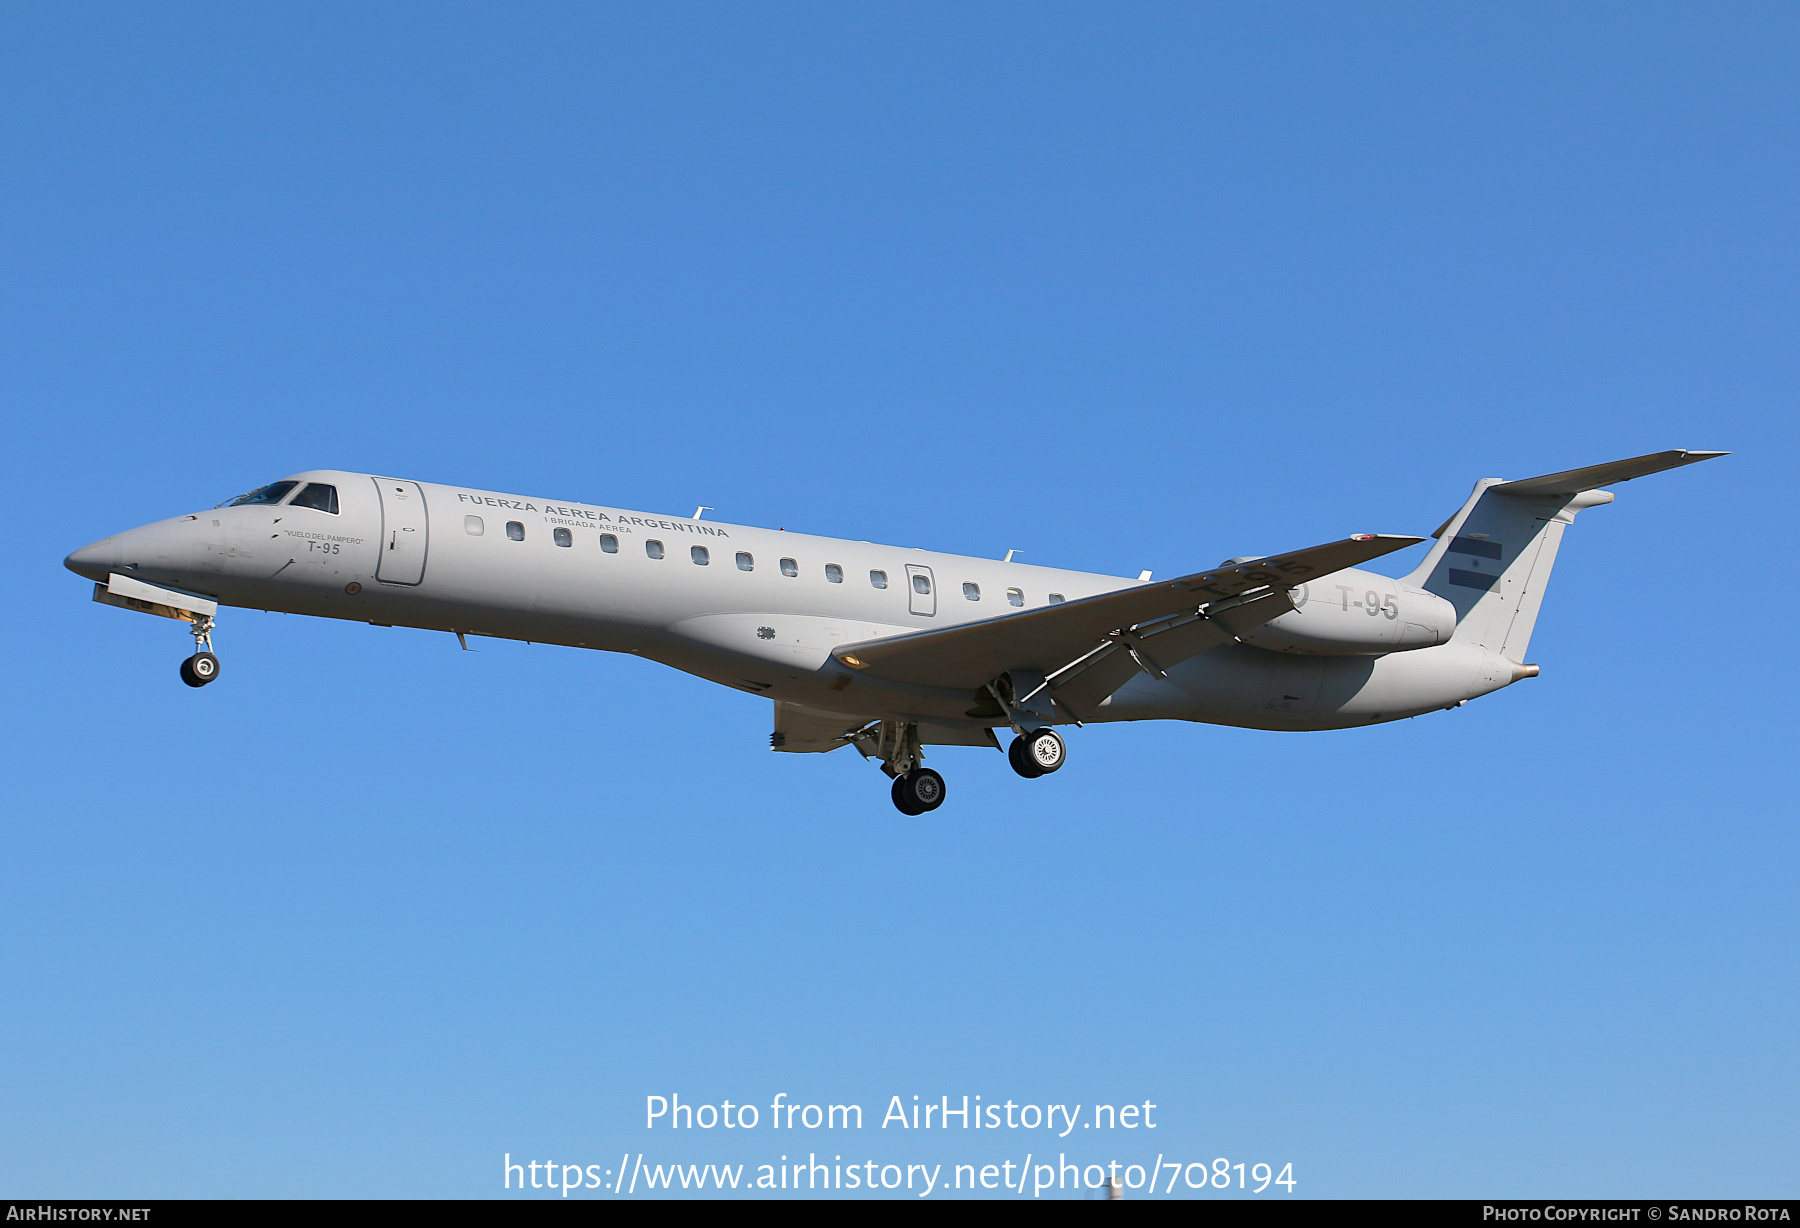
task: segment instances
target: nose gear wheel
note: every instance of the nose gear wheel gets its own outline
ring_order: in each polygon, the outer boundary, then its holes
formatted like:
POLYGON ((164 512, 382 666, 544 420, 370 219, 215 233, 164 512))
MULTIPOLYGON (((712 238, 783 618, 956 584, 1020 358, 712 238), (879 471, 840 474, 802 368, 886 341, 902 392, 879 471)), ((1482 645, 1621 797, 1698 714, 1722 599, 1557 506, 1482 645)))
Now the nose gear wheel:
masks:
POLYGON ((179 673, 182 681, 191 687, 203 687, 216 679, 220 672, 220 662, 212 650, 211 633, 215 621, 209 616, 202 614, 193 619, 189 629, 195 641, 196 653, 182 662, 179 673))
POLYGON ((220 673, 220 664, 217 657, 211 652, 202 651, 183 661, 180 667, 180 674, 182 681, 191 687, 202 687, 215 680, 220 673))

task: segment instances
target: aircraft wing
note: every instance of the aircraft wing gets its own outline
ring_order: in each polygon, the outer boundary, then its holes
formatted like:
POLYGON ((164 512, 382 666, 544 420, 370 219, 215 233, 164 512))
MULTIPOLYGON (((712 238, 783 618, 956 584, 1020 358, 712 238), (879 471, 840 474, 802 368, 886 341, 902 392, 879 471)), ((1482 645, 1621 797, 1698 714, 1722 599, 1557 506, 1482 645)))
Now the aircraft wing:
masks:
POLYGON ((1125 645, 1128 667, 1114 689, 1151 658, 1146 624, 1172 623, 1152 630, 1172 637, 1154 661, 1165 667, 1234 637, 1231 628, 1248 629, 1293 608, 1284 590, 1423 541, 1416 536, 1358 535, 1351 538, 1166 581, 1135 585, 1113 592, 971 623, 841 646, 832 652, 838 662, 864 674, 900 683, 975 690, 1006 672, 1031 671, 1052 678, 1104 650, 1125 645), (1195 617, 1204 606, 1209 616, 1195 617), (1246 597, 1265 589, 1258 599, 1246 597))

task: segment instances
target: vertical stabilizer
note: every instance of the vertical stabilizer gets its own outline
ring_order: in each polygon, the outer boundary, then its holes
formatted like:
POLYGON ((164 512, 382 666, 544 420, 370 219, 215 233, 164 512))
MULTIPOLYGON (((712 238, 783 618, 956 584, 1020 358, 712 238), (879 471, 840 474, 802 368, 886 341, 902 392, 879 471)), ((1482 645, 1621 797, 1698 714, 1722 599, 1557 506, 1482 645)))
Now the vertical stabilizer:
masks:
POLYGON ((1617 482, 1727 454, 1676 450, 1512 482, 1491 478, 1478 481, 1468 501, 1435 535, 1437 543, 1418 568, 1403 582, 1446 599, 1456 610, 1458 621, 1452 642, 1475 644, 1519 663, 1526 652, 1564 531, 1581 509, 1614 501, 1611 492, 1594 488, 1602 482, 1617 482))
POLYGON ((1533 496, 1502 493, 1498 479, 1484 479, 1460 512, 1447 524, 1431 554, 1405 582, 1444 598, 1455 608, 1458 620, 1453 642, 1472 643, 1520 662, 1527 648, 1564 531, 1581 508, 1612 502, 1610 491, 1589 491, 1574 495, 1533 496))

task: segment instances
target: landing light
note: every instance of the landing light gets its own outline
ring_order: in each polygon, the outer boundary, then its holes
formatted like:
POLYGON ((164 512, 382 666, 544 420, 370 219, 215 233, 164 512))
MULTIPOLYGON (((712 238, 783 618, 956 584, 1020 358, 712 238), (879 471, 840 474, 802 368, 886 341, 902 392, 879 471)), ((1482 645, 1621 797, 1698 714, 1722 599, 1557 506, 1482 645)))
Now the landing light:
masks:
POLYGON ((861 668, 864 664, 861 660, 853 655, 847 654, 839 658, 842 662, 856 668, 861 668))

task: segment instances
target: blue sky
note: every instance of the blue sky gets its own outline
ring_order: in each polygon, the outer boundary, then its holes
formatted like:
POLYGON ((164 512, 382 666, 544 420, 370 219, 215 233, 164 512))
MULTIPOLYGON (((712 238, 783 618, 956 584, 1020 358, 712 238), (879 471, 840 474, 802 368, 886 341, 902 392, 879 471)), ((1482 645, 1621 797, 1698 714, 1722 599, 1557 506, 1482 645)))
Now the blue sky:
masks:
POLYGON ((0 17, 0 438, 11 461, 4 559, 17 615, 0 784, 0 1191, 9 1196, 497 1196, 503 1160, 761 1163, 794 1152, 949 1166, 1043 1157, 1292 1163, 1299 1196, 1763 1196, 1792 1194, 1800 1167, 1791 631, 1796 301, 1796 12, 1778 5, 10 6, 0 17), (1571 530, 1531 650, 1544 675, 1451 713, 1347 733, 1292 735, 1164 724, 1079 730, 1057 777, 1023 782, 992 751, 945 750, 951 801, 927 819, 900 818, 877 771, 851 756, 770 755, 767 703, 632 659, 416 632, 230 611, 217 637, 225 677, 202 693, 179 685, 180 628, 93 604, 61 556, 117 529, 199 508, 291 471, 330 466, 756 524, 1124 574, 1189 568, 1362 532, 1429 533, 1483 476, 1519 477, 1671 447, 1733 450, 1732 458, 1628 484, 1571 530), (1157 1103, 1156 1135, 911 1134, 874 1125, 891 1095, 1047 1104, 1157 1103), (645 1131, 647 1094, 700 1102, 860 1102, 872 1118, 860 1134, 645 1131))

